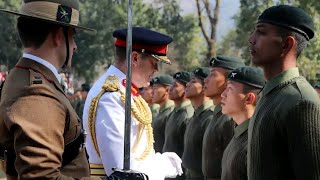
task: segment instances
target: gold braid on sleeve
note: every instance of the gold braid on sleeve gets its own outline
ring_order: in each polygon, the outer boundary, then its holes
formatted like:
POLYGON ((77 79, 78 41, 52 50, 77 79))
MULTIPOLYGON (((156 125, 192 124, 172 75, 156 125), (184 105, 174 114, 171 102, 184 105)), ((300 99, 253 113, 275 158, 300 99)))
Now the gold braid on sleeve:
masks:
MULTIPOLYGON (((133 147, 133 152, 136 149, 142 136, 143 130, 146 126, 147 134, 147 146, 143 153, 138 157, 136 157, 136 160, 144 160, 149 154, 153 147, 154 140, 153 135, 153 130, 151 125, 152 121, 152 114, 150 109, 148 105, 143 98, 139 94, 139 96, 133 98, 135 103, 131 105, 131 111, 136 120, 143 126, 135 143, 133 147)), ((123 103, 125 103, 125 96, 124 92, 120 91, 119 82, 117 77, 113 75, 106 77, 105 83, 102 87, 102 91, 94 98, 92 100, 90 106, 88 119, 89 123, 88 124, 92 141, 95 149, 99 157, 100 157, 99 149, 97 143, 96 137, 95 126, 96 112, 99 100, 105 92, 119 92, 121 96, 120 98, 123 103)))

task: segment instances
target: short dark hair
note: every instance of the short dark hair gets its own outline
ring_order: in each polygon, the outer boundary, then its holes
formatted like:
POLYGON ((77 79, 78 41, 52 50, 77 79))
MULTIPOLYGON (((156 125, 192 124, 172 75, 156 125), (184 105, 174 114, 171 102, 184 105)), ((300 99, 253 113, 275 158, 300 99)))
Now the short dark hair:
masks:
POLYGON ((308 44, 308 40, 301 34, 291 30, 285 28, 279 27, 277 27, 279 35, 284 39, 285 38, 289 36, 293 36, 297 42, 296 55, 297 59, 299 57, 303 50, 307 45, 308 44))
POLYGON ((81 91, 84 91, 89 92, 90 89, 90 85, 85 83, 81 85, 81 91))
MULTIPOLYGON (((124 47, 115 46, 115 57, 116 61, 121 62, 125 62, 126 58, 126 48, 124 47)), ((136 51, 138 52, 142 55, 142 59, 144 59, 148 56, 146 55, 148 54, 141 52, 141 50, 136 51)), ((132 51, 135 51, 133 48, 132 51)))
POLYGON ((51 32, 57 28, 62 27, 56 24, 40 20, 36 20, 31 18, 24 17, 20 17, 18 18, 17 27, 19 35, 19 36, 23 46, 26 48, 34 47, 35 48, 39 48, 44 43, 50 32, 51 32))
POLYGON ((255 100, 254 105, 256 105, 260 97, 260 93, 262 89, 258 88, 245 84, 243 84, 243 88, 242 92, 246 94, 246 93, 250 93, 250 92, 255 94, 256 95, 256 99, 255 100))
POLYGON ((121 62, 125 60, 126 58, 126 48, 115 46, 115 58, 116 60, 121 62))

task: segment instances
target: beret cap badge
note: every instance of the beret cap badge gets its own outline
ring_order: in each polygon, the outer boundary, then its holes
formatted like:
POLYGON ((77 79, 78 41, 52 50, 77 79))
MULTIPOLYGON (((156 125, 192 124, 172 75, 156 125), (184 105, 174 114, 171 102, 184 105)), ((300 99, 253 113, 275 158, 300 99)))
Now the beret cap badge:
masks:
POLYGON ((233 72, 231 73, 230 74, 230 78, 236 78, 234 77, 238 74, 233 72))

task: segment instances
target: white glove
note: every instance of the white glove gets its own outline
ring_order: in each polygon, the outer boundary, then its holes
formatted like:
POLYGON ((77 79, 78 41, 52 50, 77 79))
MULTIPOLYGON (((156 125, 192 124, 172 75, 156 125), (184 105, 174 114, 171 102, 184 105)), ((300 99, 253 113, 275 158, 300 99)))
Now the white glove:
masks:
POLYGON ((171 173, 168 173, 166 177, 171 178, 175 178, 178 174, 179 176, 183 174, 183 171, 181 165, 182 161, 180 157, 177 154, 173 152, 166 152, 161 155, 163 156, 169 160, 173 168, 173 169, 171 169, 171 173), (174 172, 172 172, 172 170, 174 170, 174 172))

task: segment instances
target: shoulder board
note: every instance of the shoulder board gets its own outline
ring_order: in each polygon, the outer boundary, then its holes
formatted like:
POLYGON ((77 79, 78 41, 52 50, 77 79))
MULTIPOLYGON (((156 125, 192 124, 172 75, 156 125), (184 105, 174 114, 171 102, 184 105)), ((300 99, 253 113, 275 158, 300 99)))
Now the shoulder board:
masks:
POLYGON ((41 74, 36 72, 31 69, 29 69, 29 73, 30 79, 29 77, 30 83, 29 81, 30 85, 37 84, 43 84, 44 82, 43 78, 41 74))
POLYGON ((120 90, 119 81, 117 76, 113 75, 109 75, 106 79, 104 84, 102 85, 102 89, 106 91, 107 92, 115 92, 120 90))

